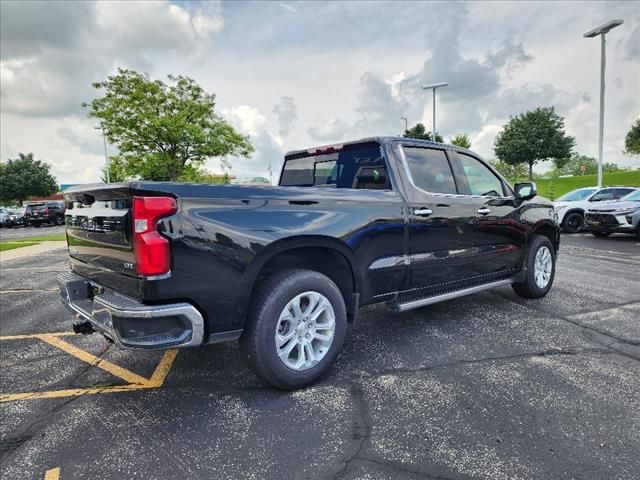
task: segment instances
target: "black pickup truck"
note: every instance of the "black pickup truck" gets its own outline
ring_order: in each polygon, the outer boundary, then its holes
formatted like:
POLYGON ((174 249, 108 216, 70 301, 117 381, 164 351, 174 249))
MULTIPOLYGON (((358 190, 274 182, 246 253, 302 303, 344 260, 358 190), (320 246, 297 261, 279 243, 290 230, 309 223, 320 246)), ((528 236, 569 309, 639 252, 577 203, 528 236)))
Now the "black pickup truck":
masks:
POLYGON ((62 300, 82 320, 73 327, 83 333, 98 331, 122 347, 147 348, 187 347, 238 339, 246 358, 263 380, 279 388, 296 388, 313 382, 332 364, 342 347, 348 323, 355 320, 360 306, 385 301, 391 309, 400 312, 510 283, 517 294, 531 299, 545 296, 553 284, 560 234, 552 203, 537 196, 535 183, 520 183, 513 188, 490 166, 470 151, 442 144, 395 137, 381 137, 287 153, 277 187, 227 186, 137 181, 126 183, 77 186, 66 191, 66 229, 72 271, 59 275, 62 300))

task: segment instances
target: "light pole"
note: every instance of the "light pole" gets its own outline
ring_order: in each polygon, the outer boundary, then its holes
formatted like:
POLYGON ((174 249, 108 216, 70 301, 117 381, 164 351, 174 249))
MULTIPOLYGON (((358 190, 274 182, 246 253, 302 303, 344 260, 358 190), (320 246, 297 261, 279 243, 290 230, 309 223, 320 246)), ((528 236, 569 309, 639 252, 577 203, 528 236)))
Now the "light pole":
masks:
POLYGON ((593 38, 600 35, 601 39, 601 55, 600 78, 600 101, 599 124, 598 166, 598 188, 602 187, 603 150, 604 132, 604 112, 605 78, 606 56, 606 33, 618 26, 624 23, 622 19, 612 20, 604 24, 589 31, 583 35, 586 38, 593 38))
POLYGON ((405 124, 405 133, 408 129, 408 121, 407 117, 403 116, 399 118, 401 118, 401 120, 404 120, 405 124))
POLYGON ((107 147, 106 138, 104 133, 104 129, 102 123, 98 126, 94 127, 94 129, 98 129, 101 130, 103 138, 104 150, 105 156, 106 174, 106 178, 107 182, 105 183, 110 183, 110 174, 109 161, 107 151, 107 147))
POLYGON ((436 92, 437 88, 449 86, 447 82, 442 82, 440 83, 431 84, 427 85, 421 87, 426 90, 432 89, 433 93, 433 141, 436 142, 436 92))

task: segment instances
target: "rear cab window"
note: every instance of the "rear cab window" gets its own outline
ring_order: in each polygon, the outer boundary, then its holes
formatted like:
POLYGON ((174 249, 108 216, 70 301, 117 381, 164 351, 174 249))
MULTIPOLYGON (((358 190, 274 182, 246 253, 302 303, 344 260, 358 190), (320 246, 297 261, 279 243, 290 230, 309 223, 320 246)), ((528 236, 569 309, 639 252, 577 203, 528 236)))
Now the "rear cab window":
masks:
POLYGON ((379 142, 366 142, 358 144, 327 146, 296 153, 286 156, 279 182, 279 186, 316 187, 350 189, 391 190, 391 185, 388 174, 388 170, 379 142))

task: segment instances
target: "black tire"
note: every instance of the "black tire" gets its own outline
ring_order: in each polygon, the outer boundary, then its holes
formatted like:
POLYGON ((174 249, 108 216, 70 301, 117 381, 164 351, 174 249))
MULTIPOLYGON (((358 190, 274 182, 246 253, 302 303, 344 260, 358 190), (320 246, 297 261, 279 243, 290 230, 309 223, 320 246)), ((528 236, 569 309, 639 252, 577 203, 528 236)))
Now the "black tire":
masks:
POLYGON ((345 303, 340 291, 333 281, 325 275, 309 270, 293 269, 272 274, 261 282, 253 296, 246 327, 240 341, 240 347, 247 361, 260 378, 270 385, 282 389, 294 389, 309 385, 326 372, 342 349, 345 336, 347 319, 345 303), (298 295, 308 291, 320 292, 330 303, 335 314, 335 328, 333 340, 323 358, 314 366, 306 370, 297 371, 287 366, 278 356, 275 341, 275 335, 281 313, 290 301, 298 295))
POLYGON ((544 297, 550 289, 554 280, 556 268, 556 252, 552 244, 546 236, 534 236, 531 240, 525 263, 526 268, 524 281, 512 284, 513 289, 519 296, 532 299, 544 297), (537 253, 543 247, 547 248, 551 255, 551 268, 550 277, 546 285, 542 288, 536 283, 534 266, 537 253))
POLYGON ((604 238, 610 236, 612 232, 604 231, 592 230, 592 235, 599 238, 604 238))
POLYGON ((563 231, 567 233, 578 233, 583 229, 584 225, 584 215, 578 211, 566 213, 561 226, 563 231))
POLYGON ((55 220, 55 225, 60 226, 64 224, 64 218, 61 216, 57 216, 55 220))

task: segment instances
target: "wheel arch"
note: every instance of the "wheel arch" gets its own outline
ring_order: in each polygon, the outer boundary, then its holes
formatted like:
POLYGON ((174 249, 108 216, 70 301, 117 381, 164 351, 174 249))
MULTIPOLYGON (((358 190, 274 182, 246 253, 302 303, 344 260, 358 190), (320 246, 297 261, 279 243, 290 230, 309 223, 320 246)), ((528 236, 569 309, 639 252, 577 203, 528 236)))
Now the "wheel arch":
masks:
POLYGON ((530 233, 528 242, 526 243, 529 245, 533 236, 537 235, 541 235, 547 237, 552 244, 556 253, 559 249, 560 235, 560 229, 558 225, 554 222, 550 220, 544 220, 535 224, 530 233))
POLYGON ((290 268, 301 268, 317 271, 331 278, 340 290, 344 298, 349 320, 354 320, 359 304, 359 294, 362 283, 357 267, 357 261, 353 252, 342 242, 336 238, 312 235, 282 239, 270 244, 258 253, 246 269, 242 279, 235 309, 235 318, 241 326, 245 324, 249 310, 250 301, 258 284, 271 273, 290 268))

